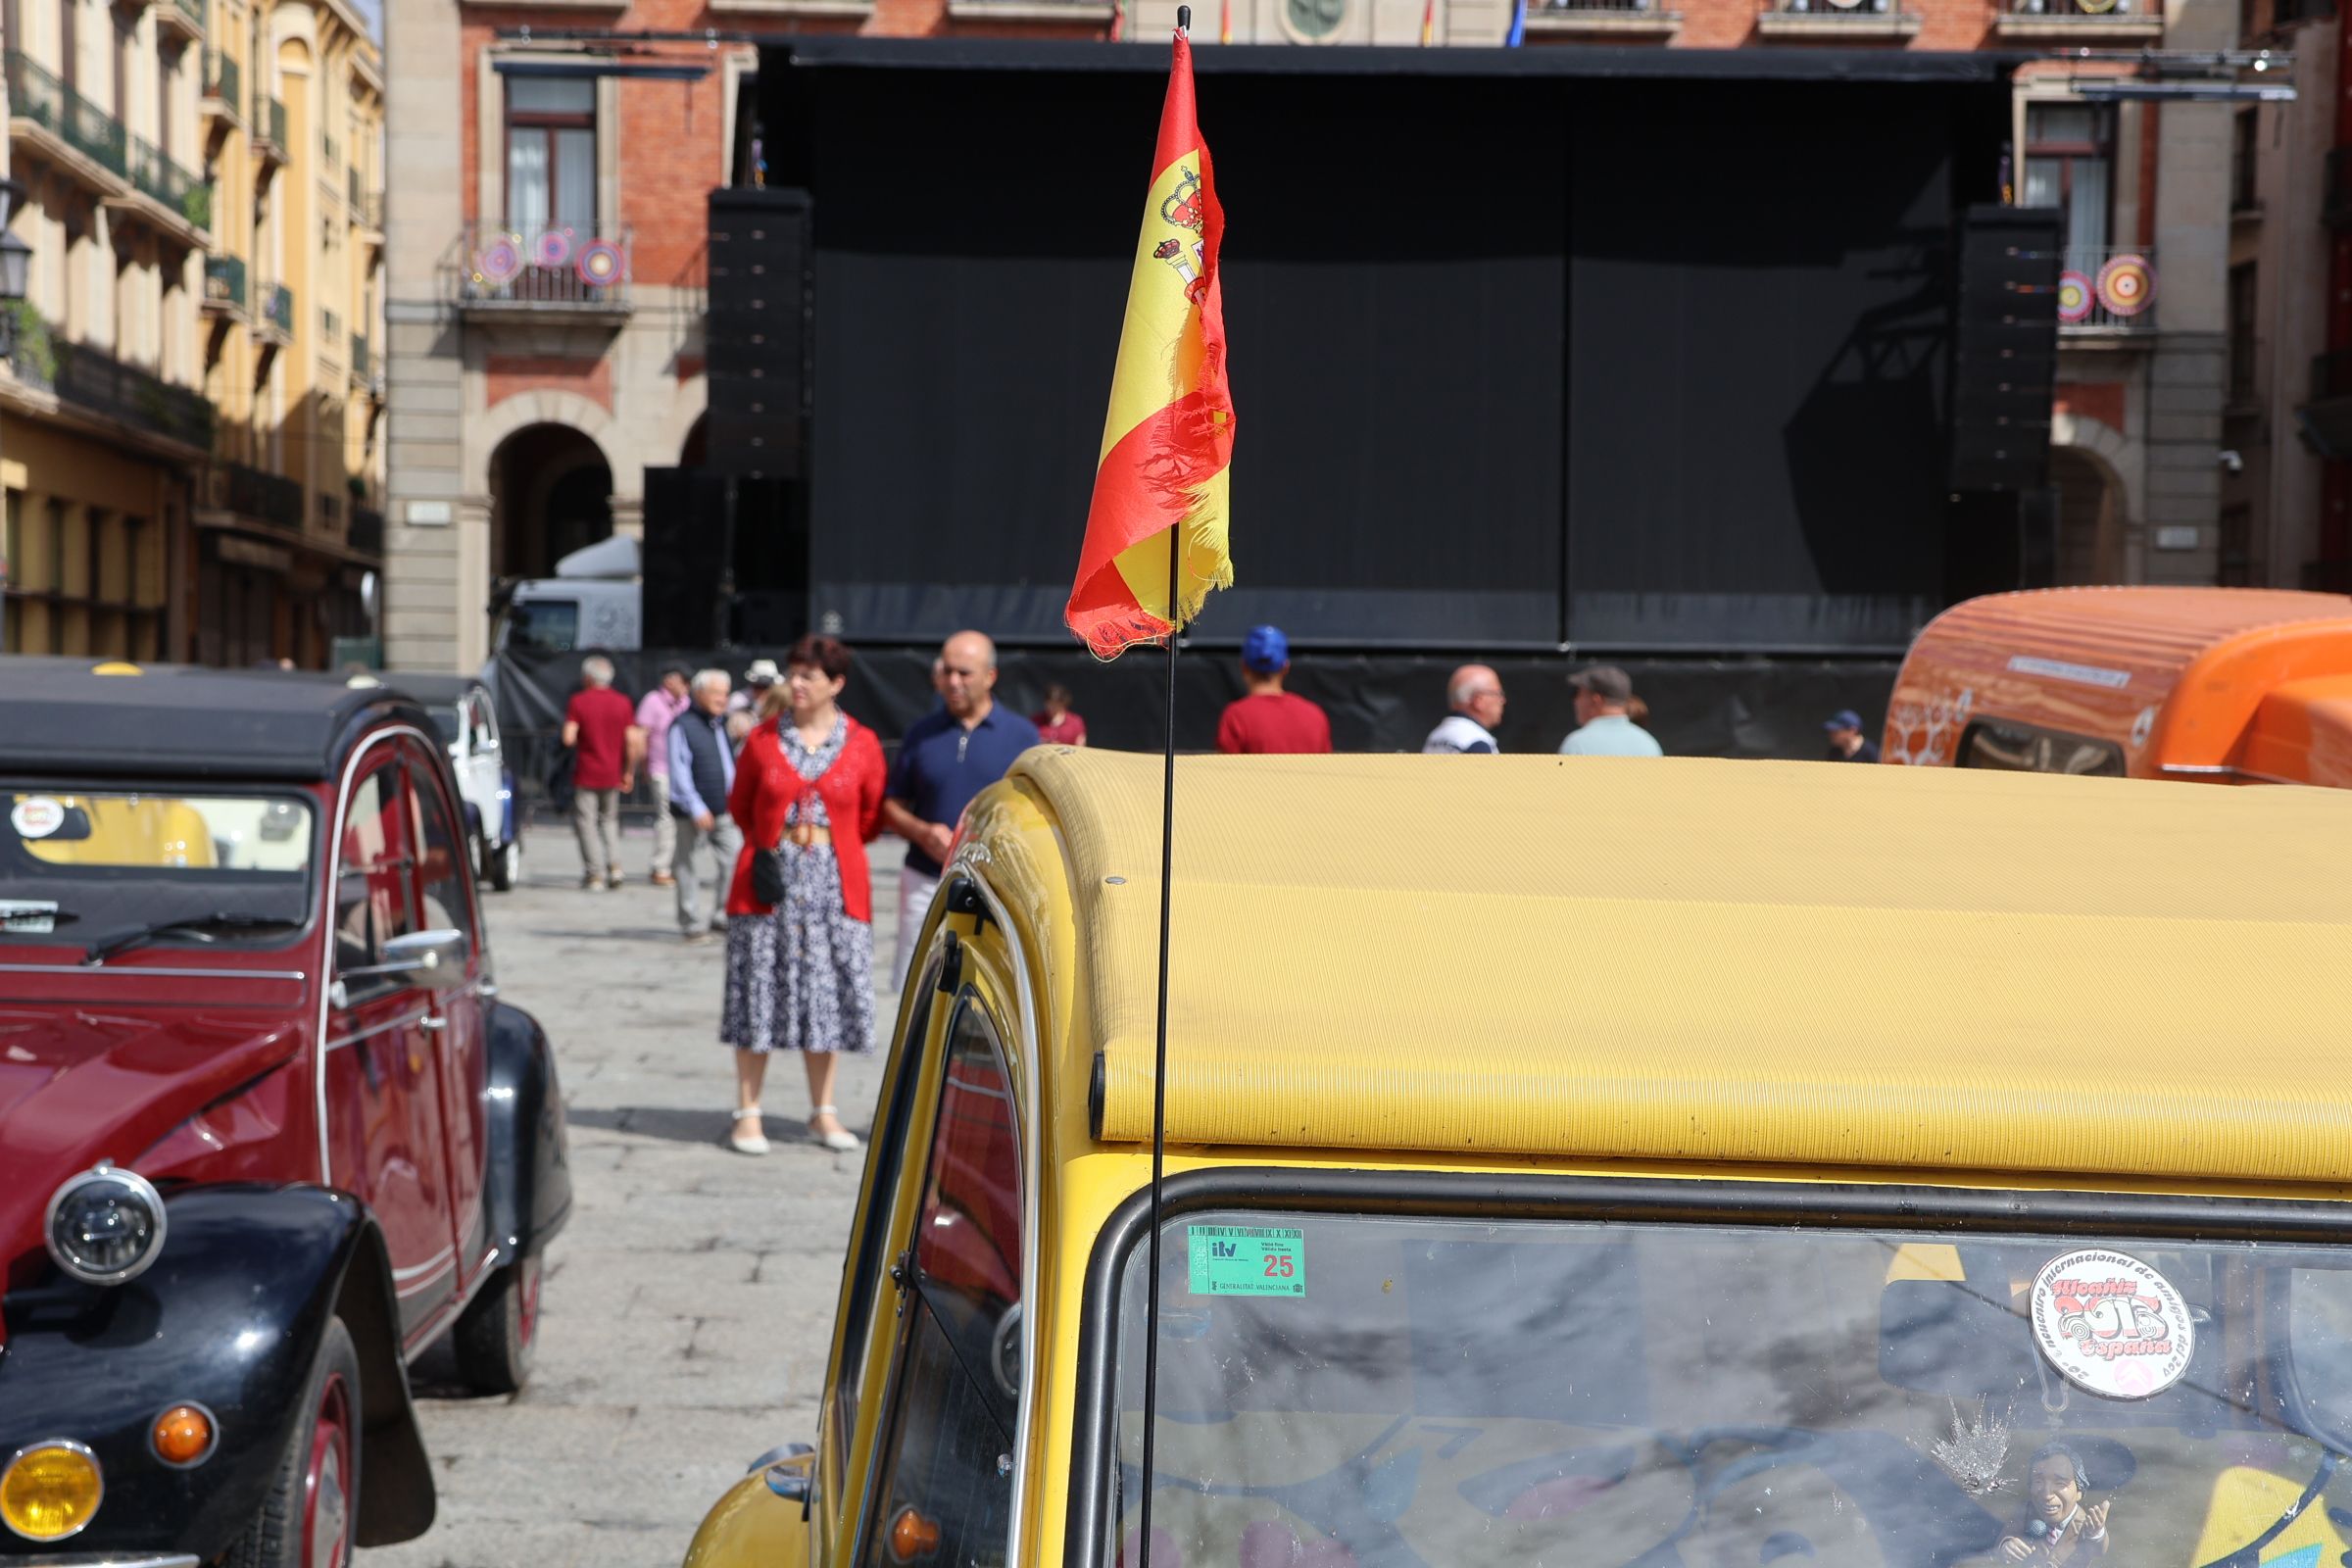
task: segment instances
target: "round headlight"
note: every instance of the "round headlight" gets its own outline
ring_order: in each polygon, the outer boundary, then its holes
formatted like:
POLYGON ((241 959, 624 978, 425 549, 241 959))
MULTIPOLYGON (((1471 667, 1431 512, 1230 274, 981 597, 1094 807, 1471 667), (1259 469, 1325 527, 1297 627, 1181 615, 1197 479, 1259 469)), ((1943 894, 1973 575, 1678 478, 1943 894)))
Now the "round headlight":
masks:
POLYGON ((52 1542, 72 1536, 87 1525, 97 1510, 104 1493, 99 1468, 89 1448, 71 1440, 52 1439, 18 1449, 0 1473, 0 1517, 15 1534, 33 1541, 52 1542))
POLYGON ((65 1181, 49 1200, 44 1227, 47 1249, 60 1267, 74 1278, 96 1285, 119 1285, 145 1270, 159 1253, 166 1235, 166 1211, 156 1189, 137 1173, 103 1164, 65 1181))

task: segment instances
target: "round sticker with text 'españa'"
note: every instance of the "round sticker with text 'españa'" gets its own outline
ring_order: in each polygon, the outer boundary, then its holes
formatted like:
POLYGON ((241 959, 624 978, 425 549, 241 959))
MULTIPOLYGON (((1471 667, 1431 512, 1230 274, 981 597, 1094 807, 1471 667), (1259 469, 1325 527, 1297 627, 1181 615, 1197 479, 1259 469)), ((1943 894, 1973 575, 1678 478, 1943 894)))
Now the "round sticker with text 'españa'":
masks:
POLYGON ((2069 1381, 2091 1393, 2115 1398, 2146 1398, 2162 1392, 2180 1380, 2191 1360, 2194 1331, 2183 1297, 2154 1267, 2127 1254, 2100 1248, 2068 1252, 2046 1263, 2034 1282, 2031 1300, 2032 1329, 2040 1354, 2069 1381))
POLYGON ((20 838, 26 840, 43 839, 57 832, 65 820, 64 807, 58 800, 44 796, 27 796, 17 801, 10 812, 11 825, 20 838))

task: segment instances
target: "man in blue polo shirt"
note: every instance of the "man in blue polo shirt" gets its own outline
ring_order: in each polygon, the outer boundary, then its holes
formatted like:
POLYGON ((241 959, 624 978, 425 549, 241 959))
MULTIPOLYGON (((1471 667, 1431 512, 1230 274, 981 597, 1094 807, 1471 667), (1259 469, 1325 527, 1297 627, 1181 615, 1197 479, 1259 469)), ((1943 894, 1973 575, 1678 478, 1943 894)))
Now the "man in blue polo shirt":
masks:
POLYGON ((1040 742, 1036 725, 993 702, 998 654, 990 637, 968 629, 956 634, 943 645, 938 667, 943 706, 915 722, 905 735, 886 788, 883 824, 906 839, 909 846, 899 880, 897 951, 892 964, 904 989, 916 940, 939 882, 945 857, 964 808, 978 792, 1002 777, 1017 755, 1040 742))

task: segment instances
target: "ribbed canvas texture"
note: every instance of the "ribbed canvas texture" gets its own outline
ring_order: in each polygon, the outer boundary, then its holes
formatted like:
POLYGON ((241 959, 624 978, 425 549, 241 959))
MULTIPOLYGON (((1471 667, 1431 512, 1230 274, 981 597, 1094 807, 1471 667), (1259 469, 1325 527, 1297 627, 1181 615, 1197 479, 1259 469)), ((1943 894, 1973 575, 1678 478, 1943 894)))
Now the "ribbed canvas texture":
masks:
MULTIPOLYGON (((1417 757, 1182 760, 1179 764, 1167 1129, 1177 1143, 2034 1170, 2276 1181, 2352 1181, 2352 793, 1759 761, 1417 757)), ((1161 765, 1155 757, 1041 749, 1016 766, 1044 795, 1070 855, 1087 986, 1081 1015, 1106 1058, 1105 1140, 1150 1139, 1161 765)))

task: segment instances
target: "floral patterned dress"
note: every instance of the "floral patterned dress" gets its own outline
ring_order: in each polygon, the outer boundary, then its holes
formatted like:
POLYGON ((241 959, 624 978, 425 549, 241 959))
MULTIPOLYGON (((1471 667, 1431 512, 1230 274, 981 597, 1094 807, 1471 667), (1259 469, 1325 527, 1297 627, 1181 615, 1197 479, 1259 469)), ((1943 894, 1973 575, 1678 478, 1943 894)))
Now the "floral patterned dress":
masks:
MULTIPOLYGON (((763 1053, 786 1049, 816 1053, 869 1051, 874 1024, 873 936, 871 924, 849 915, 843 906, 840 871, 832 845, 797 846, 786 842, 781 851, 786 896, 769 914, 728 916, 727 966, 719 1038, 730 1047, 763 1053)), ((789 823, 831 827, 826 808, 812 785, 840 759, 848 734, 847 719, 839 716, 824 744, 810 750, 789 721, 776 726, 785 757, 807 785, 788 812, 789 823)))

